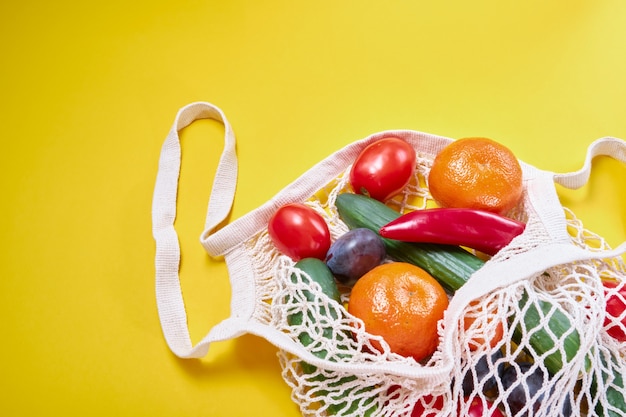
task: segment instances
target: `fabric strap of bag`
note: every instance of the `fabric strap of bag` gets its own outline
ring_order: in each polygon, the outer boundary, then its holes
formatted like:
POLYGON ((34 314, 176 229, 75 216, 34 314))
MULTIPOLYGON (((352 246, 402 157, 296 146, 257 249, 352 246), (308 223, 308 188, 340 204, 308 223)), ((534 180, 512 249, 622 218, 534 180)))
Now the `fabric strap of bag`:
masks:
MULTIPOLYGON (((238 248, 240 244, 267 223, 268 218, 275 209, 284 203, 301 200, 317 191, 327 181, 342 172, 354 159, 361 148, 387 134, 397 134, 406 138, 414 145, 428 152, 435 153, 448 143, 449 139, 412 131, 392 131, 379 133, 347 146, 341 151, 319 163, 262 206, 230 224, 223 226, 223 222, 229 214, 234 199, 237 177, 237 159, 235 149, 235 138, 229 123, 221 110, 210 103, 196 102, 180 109, 162 148, 153 199, 153 233, 156 243, 156 294, 159 317, 166 342, 173 353, 180 358, 199 358, 206 355, 211 342, 230 339, 248 333, 262 337, 281 349, 302 357, 311 364, 318 365, 324 361, 304 349, 286 335, 251 317, 251 312, 254 302, 254 283, 250 281, 250 260, 238 248), (222 122, 225 127, 225 146, 219 162, 209 202, 205 228, 200 238, 201 243, 211 256, 224 256, 228 265, 232 289, 231 315, 210 329, 207 335, 194 346, 191 341, 187 324, 187 317, 179 277, 180 247, 174 226, 181 155, 179 132, 194 121, 202 118, 211 118, 222 122)), ((335 369, 359 373, 390 370, 394 373, 413 375, 415 371, 407 370, 397 364, 371 366, 364 364, 349 364, 333 363, 335 369)), ((436 370, 443 375, 449 373, 436 370)))
MULTIPOLYGON (((234 135, 226 118, 220 109, 207 102, 191 103, 179 111, 172 127, 162 147, 153 199, 153 235, 156 242, 156 294, 159 317, 166 342, 173 353, 180 358, 200 358, 206 355, 212 342, 230 339, 246 333, 253 334, 266 339, 279 348, 298 356, 310 364, 349 373, 361 374, 389 372, 396 375, 425 378, 435 385, 449 376, 452 364, 436 369, 406 368, 401 362, 380 364, 328 362, 305 350, 287 335, 267 325, 248 318, 244 311, 248 309, 253 301, 244 297, 234 288, 231 306, 231 316, 212 327, 207 335, 194 346, 191 341, 187 324, 187 318, 179 276, 180 247, 174 225, 176 214, 176 203, 181 160, 181 151, 179 131, 198 119, 211 118, 222 122, 225 127, 225 145, 218 167, 210 198, 205 231, 201 237, 202 244, 211 256, 225 255, 231 262, 229 269, 232 286, 241 289, 241 276, 247 277, 240 268, 242 253, 233 250, 241 238, 247 237, 258 228, 258 224, 266 221, 264 216, 284 202, 295 201, 311 194, 324 184, 319 176, 333 177, 343 170, 356 156, 363 146, 381 137, 384 133, 373 135, 357 143, 349 145, 341 152, 319 163, 264 205, 226 226, 217 228, 229 214, 234 198, 237 175, 237 163, 234 135)), ((410 137, 413 144, 422 143, 426 151, 436 152, 450 140, 417 132, 397 131, 398 135, 410 137)))
MULTIPOLYGON (((176 200, 181 158, 179 131, 197 119, 210 118, 223 122, 225 129, 225 145, 218 167, 209 202, 205 230, 201 237, 201 242, 209 254, 233 256, 238 253, 232 250, 241 240, 257 230, 277 207, 286 202, 297 201, 317 190, 327 180, 320 177, 337 175, 354 159, 362 147, 378 138, 378 134, 352 144, 318 164, 260 208, 227 226, 216 230, 230 212, 234 198, 237 178, 237 163, 234 134, 222 111, 209 103, 200 102, 190 104, 180 110, 162 148, 153 202, 153 233, 157 246, 155 263, 157 303, 164 336, 172 352, 182 358, 197 358, 205 356, 211 342, 228 339, 246 333, 256 334, 267 339, 280 348, 302 356, 309 363, 316 365, 320 359, 295 347, 292 340, 261 323, 250 321, 231 303, 231 316, 217 325, 195 346, 191 342, 187 325, 187 318, 179 278, 180 247, 174 225, 176 214, 176 200)), ((554 188, 552 180, 572 188, 583 185, 588 179, 591 159, 598 155, 609 155, 624 162, 625 143, 616 139, 605 139, 590 147, 585 167, 575 173, 542 175, 546 181, 538 181, 554 188)), ((419 132, 398 131, 399 136, 405 137, 415 146, 425 146, 425 152, 435 153, 448 143, 448 139, 423 134, 419 132)), ((615 255, 626 250, 626 243, 610 253, 590 255, 586 253, 568 254, 558 248, 564 242, 560 242, 552 248, 556 250, 553 258, 565 262, 578 258, 615 255)), ((453 361, 447 361, 442 368, 418 372, 422 377, 429 373, 433 380, 448 375, 453 361)), ((336 363, 334 367, 353 372, 373 372, 373 368, 365 365, 336 363)), ((414 370, 409 370, 391 364, 375 366, 399 375, 405 374, 414 376, 414 370)), ((241 304, 246 304, 247 298, 241 298, 241 304)), ((538 267, 537 262, 526 262, 538 267)))
POLYGON ((399 137, 411 144, 419 152, 430 154, 436 154, 453 140, 444 137, 411 130, 389 130, 373 134, 345 146, 310 168, 299 177, 286 186, 270 200, 261 206, 222 228, 213 232, 208 230, 201 236, 201 241, 206 251, 213 256, 223 255, 251 236, 267 226, 268 221, 277 209, 285 204, 304 201, 313 195, 343 172, 357 157, 366 146, 376 141, 389 136, 399 137))
MULTIPOLYGON (((525 277, 539 273, 555 265, 585 260, 614 258, 626 253, 626 241, 611 250, 590 251, 572 245, 566 227, 565 215, 559 201, 554 182, 571 189, 580 188, 588 182, 591 172, 593 159, 598 156, 607 156, 626 164, 626 142, 617 138, 606 137, 594 141, 588 148, 584 164, 579 170, 562 174, 536 170, 529 175, 533 177, 533 182, 527 186, 531 202, 549 234, 551 240, 543 243, 532 250, 502 263, 490 262, 474 274, 471 281, 456 292, 461 295, 458 299, 470 300, 483 295, 492 290, 494 286, 484 285, 492 277, 498 277, 497 282, 499 286, 507 286, 525 277)), ((457 306, 451 306, 448 311, 452 310, 457 306)))
MULTIPOLYGON (((560 203, 555 184, 559 184, 570 189, 577 189, 588 183, 591 173, 593 159, 599 156, 604 156, 612 158, 626 165, 626 142, 620 139, 609 137, 605 137, 596 140, 589 145, 583 166, 579 170, 566 173, 555 173, 530 167, 528 175, 531 179, 527 183, 527 191, 530 203, 540 219, 543 227, 550 237, 550 243, 569 244, 571 239, 567 231, 565 215, 560 203)), ((620 246, 611 252, 625 252, 626 242, 623 242, 620 246)))
MULTIPOLYGON (((545 171, 536 170, 530 174, 534 180, 528 191, 533 205, 552 239, 527 252, 519 254, 503 262, 489 262, 474 274, 468 282, 456 292, 447 310, 447 319, 450 324, 445 327, 444 340, 451 340, 454 336, 454 328, 468 302, 484 295, 498 287, 505 287, 527 277, 539 274, 551 267, 579 261, 609 259, 620 257, 626 252, 626 241, 611 250, 587 250, 572 244, 565 226, 565 216, 559 202, 554 183, 555 182, 571 189, 580 188, 588 182, 591 172, 593 159, 598 156, 608 156, 626 164, 626 143, 622 140, 608 137, 596 140, 589 146, 583 167, 577 171, 561 174, 557 174, 545 171)), ((453 355, 451 343, 444 343, 444 352, 449 358, 453 355)))
POLYGON ((180 257, 180 246, 174 224, 176 213, 177 195, 181 161, 180 131, 198 119, 212 119, 222 122, 225 128, 225 141, 213 184, 208 207, 205 230, 213 230, 227 217, 231 210, 236 188, 238 168, 234 133, 224 114, 218 107, 206 102, 195 102, 180 109, 162 147, 153 198, 152 209, 153 236, 156 243, 155 265, 156 273, 156 296, 159 317, 166 342, 173 353, 182 358, 197 358, 206 355, 211 341, 224 340, 244 332, 235 321, 225 320, 215 327, 196 346, 192 345, 188 329, 187 318, 179 277, 180 257))
POLYGON ((573 189, 580 188, 588 182, 591 171, 592 163, 593 159, 598 156, 608 156, 626 164, 626 142, 617 138, 609 137, 605 137, 596 140, 589 145, 585 161, 582 168, 573 172, 555 175, 555 182, 568 188, 573 189))
MULTIPOLYGON (((563 186, 570 189, 576 189, 585 185, 589 180, 592 168, 592 162, 595 157, 600 156, 604 156, 612 158, 626 165, 626 141, 612 137, 605 137, 596 140, 589 145, 584 163, 581 169, 573 172, 554 175, 554 181, 563 186)), ((606 258, 611 258, 610 254, 618 254, 626 252, 626 240, 619 245, 619 246, 612 250, 606 252, 606 258)))

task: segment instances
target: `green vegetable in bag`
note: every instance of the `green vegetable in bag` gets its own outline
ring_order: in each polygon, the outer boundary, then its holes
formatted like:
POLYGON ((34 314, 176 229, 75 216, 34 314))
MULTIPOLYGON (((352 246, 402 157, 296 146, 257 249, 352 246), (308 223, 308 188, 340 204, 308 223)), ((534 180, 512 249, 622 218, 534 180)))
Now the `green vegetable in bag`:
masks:
MULTIPOLYGON (((460 288, 485 262, 458 246, 405 242, 383 238, 387 253, 393 259, 414 264, 426 270, 447 289, 452 292, 460 288)), ((382 226, 400 217, 400 213, 380 202, 361 195, 345 193, 337 196, 336 205, 340 217, 351 229, 364 227, 378 232, 382 226)), ((571 360, 580 347, 580 337, 576 330, 571 330, 572 326, 568 317, 548 301, 542 301, 541 310, 545 313, 552 310, 547 325, 554 338, 562 341, 566 355, 561 355, 561 351, 557 350, 546 357, 546 366, 551 373, 556 373, 562 368, 563 363, 571 360)), ((530 344, 538 356, 554 349, 554 342, 547 329, 536 330, 530 339, 530 344)), ((539 327, 541 322, 541 313, 532 305, 526 308, 522 320, 526 329, 534 329, 539 327)), ((528 298, 522 297, 520 304, 522 310, 528 298)))
MULTIPOLYGON (((372 387, 353 387, 345 389, 347 384, 357 379, 356 376, 348 376, 339 378, 335 372, 325 373, 305 361, 301 361, 300 364, 303 374, 312 376, 306 379, 311 382, 324 382, 327 387, 338 387, 340 391, 319 390, 317 394, 325 405, 328 413, 332 415, 349 415, 358 410, 359 405, 358 401, 350 402, 344 399, 349 396, 362 397, 364 392, 371 391, 372 387)), ((310 277, 312 281, 320 285, 322 292, 331 299, 341 304, 340 294, 333 274, 324 262, 316 258, 305 258, 296 263, 295 266, 310 277)), ((287 321, 290 326, 299 326, 303 324, 305 319, 303 311, 288 315, 287 321)), ((306 347, 314 343, 314 339, 308 331, 303 331, 297 335, 301 344, 306 347)), ((319 314, 328 318, 330 323, 338 318, 335 310, 319 306, 319 314)), ((373 397, 369 397, 363 400, 365 408, 371 404, 364 416, 369 416, 378 408, 373 397)), ((322 328, 322 337, 331 341, 336 337, 334 328, 330 324, 322 328)), ((322 359, 328 359, 328 350, 320 349, 311 352, 316 356, 322 359)), ((310 290, 303 290, 302 292, 308 302, 315 303, 315 296, 310 290)), ((292 282, 298 283, 298 276, 294 273, 291 277, 292 282)), ((315 320, 310 312, 307 319, 311 321, 315 320)), ((351 336, 342 335, 347 338, 351 336)))

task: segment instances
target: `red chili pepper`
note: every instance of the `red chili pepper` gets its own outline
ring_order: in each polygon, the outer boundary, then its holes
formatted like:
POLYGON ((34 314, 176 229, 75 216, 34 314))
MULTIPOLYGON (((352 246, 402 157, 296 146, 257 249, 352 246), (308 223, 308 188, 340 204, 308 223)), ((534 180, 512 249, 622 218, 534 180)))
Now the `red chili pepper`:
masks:
POLYGON ((445 244, 469 247, 492 256, 508 244, 515 237, 523 232, 526 224, 501 215, 486 211, 466 208, 432 208, 410 212, 383 226, 378 233, 383 237, 408 242, 415 242, 445 244))

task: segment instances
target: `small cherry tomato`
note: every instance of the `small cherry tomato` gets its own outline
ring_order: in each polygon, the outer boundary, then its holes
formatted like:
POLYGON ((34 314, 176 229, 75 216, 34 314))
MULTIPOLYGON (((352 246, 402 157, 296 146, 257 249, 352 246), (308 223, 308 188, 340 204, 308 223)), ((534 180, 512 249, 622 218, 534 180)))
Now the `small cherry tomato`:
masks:
POLYGON ((416 153, 412 146, 403 140, 395 137, 386 137, 370 144, 362 150, 353 165, 350 174, 350 182, 355 193, 366 195, 380 201, 386 201, 403 190, 413 177, 416 163, 416 153))
POLYGON ((309 257, 324 260, 331 243, 330 233, 327 225, 323 217, 311 208, 303 204, 291 203, 279 208, 269 221, 268 232, 272 241, 279 251, 296 261, 309 257))
POLYGON ((485 404, 478 398, 474 398, 470 404, 468 410, 467 414, 464 416, 471 417, 504 417, 504 414, 497 408, 493 407, 492 403, 486 400, 485 399, 485 404), (492 410, 491 413, 487 414, 489 408, 492 410), (487 408, 484 406, 487 405, 487 408))
POLYGON ((607 330, 607 333, 618 341, 622 342, 626 341, 626 334, 624 330, 626 327, 626 302, 626 285, 621 287, 621 289, 617 290, 618 284, 613 282, 604 281, 605 293, 608 296, 606 300, 606 312, 607 314, 604 321, 604 326, 607 330))
POLYGON ((442 396, 434 397, 431 395, 426 395, 419 400, 415 404, 410 417, 432 417, 436 416, 438 411, 442 410, 444 405, 444 399, 442 396))

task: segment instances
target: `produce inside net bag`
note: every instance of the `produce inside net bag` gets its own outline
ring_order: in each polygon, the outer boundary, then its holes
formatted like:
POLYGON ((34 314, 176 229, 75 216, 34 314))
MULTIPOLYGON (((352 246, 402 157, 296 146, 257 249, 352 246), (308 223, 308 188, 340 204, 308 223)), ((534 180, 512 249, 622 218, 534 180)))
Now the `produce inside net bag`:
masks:
MULTIPOLYGON (((485 237, 481 249, 443 243, 418 243, 378 237, 381 228, 407 214, 436 208, 429 187, 429 174, 435 157, 455 140, 410 130, 384 131, 354 142, 318 163, 260 207, 222 227, 236 194, 237 164, 234 133, 222 111, 210 103, 197 102, 180 109, 162 148, 153 201, 153 233, 156 243, 156 296, 163 333, 170 349, 181 358, 205 357, 211 342, 230 339, 248 333, 262 337, 277 347, 283 378, 292 389, 292 398, 304 415, 379 416, 579 416, 626 416, 626 393, 623 376, 626 371, 625 265, 622 257, 626 243, 612 250, 601 237, 585 229, 571 211, 561 206, 554 183, 574 189, 587 183, 594 156, 605 155, 626 163, 626 142, 613 138, 598 139, 589 146, 584 166, 576 172, 557 174, 519 162, 522 174, 521 196, 512 209, 497 214, 523 226, 514 233, 506 227, 507 238, 485 237), (174 224, 180 161, 179 131, 200 118, 220 120, 225 125, 225 143, 210 196, 206 224, 199 240, 210 256, 223 257, 228 268, 232 293, 230 316, 214 326, 198 344, 191 344, 179 278, 180 251, 174 224), (415 265, 428 273, 446 290, 445 312, 436 325, 434 350, 423 358, 400 354, 381 335, 368 332, 366 322, 348 311, 351 293, 361 277, 334 273, 330 268, 350 267, 350 261, 331 263, 326 254, 346 252, 334 245, 352 229, 369 229, 384 243, 380 266, 397 262, 415 265), (351 182, 351 172, 356 160, 368 146, 391 136, 409 145, 416 154, 408 183, 392 196, 376 196, 351 182), (293 204, 317 225, 321 219, 322 231, 301 248, 288 244, 300 231, 284 222, 276 231, 269 227, 277 212, 293 204)), ((499 226, 496 219, 465 222, 479 231, 499 226)), ((432 227, 450 231, 451 216, 444 211, 445 223, 426 222, 432 227)), ((466 244, 482 242, 468 231, 466 244)))

